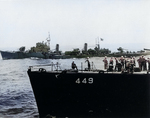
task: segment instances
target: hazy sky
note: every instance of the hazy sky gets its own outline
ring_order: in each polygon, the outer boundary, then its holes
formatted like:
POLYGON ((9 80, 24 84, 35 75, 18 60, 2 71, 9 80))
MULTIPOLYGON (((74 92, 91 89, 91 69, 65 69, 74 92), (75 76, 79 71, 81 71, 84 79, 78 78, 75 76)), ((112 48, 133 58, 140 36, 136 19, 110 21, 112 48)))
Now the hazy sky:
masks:
POLYGON ((74 48, 78 48, 83 49, 84 43, 88 43, 88 48, 94 48, 96 44, 96 39, 99 35, 99 38, 104 38, 104 41, 100 41, 101 48, 108 48, 113 51, 117 51, 118 46, 133 51, 141 50, 144 48, 150 48, 150 0, 0 0, 0 50, 11 50, 9 49, 17 50, 19 47, 24 46, 28 49, 33 46, 38 42, 46 41, 46 39, 48 36, 48 32, 50 32, 51 42, 51 49, 54 49, 57 42, 60 46, 60 50, 64 51, 68 50, 72 50, 74 48))

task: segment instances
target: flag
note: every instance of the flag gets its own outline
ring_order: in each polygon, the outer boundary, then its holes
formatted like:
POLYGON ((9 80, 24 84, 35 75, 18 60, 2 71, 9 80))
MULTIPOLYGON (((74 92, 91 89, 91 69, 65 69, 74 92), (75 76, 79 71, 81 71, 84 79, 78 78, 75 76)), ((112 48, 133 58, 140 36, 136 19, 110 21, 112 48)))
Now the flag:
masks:
POLYGON ((101 38, 100 38, 101 41, 105 40, 101 38))

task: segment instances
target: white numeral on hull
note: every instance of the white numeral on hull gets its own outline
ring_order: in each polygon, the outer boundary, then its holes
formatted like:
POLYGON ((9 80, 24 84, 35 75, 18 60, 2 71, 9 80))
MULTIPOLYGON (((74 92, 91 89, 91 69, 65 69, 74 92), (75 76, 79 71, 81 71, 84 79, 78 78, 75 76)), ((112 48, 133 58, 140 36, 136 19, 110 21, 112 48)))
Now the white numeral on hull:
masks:
POLYGON ((82 84, 93 84, 93 78, 85 78, 83 79, 79 78, 74 82, 78 84, 84 83, 82 84))

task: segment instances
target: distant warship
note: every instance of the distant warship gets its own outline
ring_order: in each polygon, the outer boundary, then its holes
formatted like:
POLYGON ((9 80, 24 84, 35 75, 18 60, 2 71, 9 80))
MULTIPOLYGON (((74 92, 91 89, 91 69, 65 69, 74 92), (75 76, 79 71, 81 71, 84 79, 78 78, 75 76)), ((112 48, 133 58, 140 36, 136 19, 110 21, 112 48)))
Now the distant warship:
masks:
POLYGON ((54 52, 50 51, 50 34, 49 36, 46 40, 48 41, 44 43, 44 42, 45 41, 36 43, 36 47, 31 47, 31 49, 27 51, 25 51, 25 46, 20 47, 19 50, 20 51, 12 51, 14 52, 6 51, 0 51, 2 56, 3 61, 4 60, 9 59, 17 59, 32 58, 36 58, 51 59, 62 59, 67 58, 70 56, 62 55, 60 50, 59 52, 59 44, 56 44, 56 50, 54 52))
POLYGON ((45 56, 40 52, 29 52, 25 51, 25 47, 22 47, 18 50, 20 51, 15 51, 11 52, 7 51, 0 51, 2 56, 2 58, 3 60, 8 59, 20 59, 34 57, 41 58, 45 58, 45 56))

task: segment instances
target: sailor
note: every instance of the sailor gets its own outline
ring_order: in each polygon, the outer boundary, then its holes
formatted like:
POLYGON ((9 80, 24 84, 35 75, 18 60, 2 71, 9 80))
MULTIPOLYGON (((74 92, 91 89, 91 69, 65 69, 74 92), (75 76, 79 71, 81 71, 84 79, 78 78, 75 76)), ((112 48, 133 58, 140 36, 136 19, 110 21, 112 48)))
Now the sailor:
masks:
POLYGON ((126 70, 129 74, 130 70, 130 60, 128 59, 126 59, 126 63, 125 68, 126 66, 126 70))
POLYGON ((142 54, 141 61, 141 70, 144 70, 142 71, 146 70, 146 60, 144 56, 142 54))
POLYGON ((112 64, 113 66, 113 58, 112 56, 109 62, 109 64, 112 64))
POLYGON ((134 58, 133 56, 133 61, 135 67, 136 65, 135 56, 134 58))
POLYGON ((147 68, 146 62, 147 62, 146 58, 145 57, 144 62, 144 69, 146 72, 147 68))
POLYGON ((139 67, 140 70, 142 70, 142 59, 141 58, 143 57, 139 57, 139 59, 137 60, 139 67))
POLYGON ((113 58, 112 56, 109 62, 109 70, 112 71, 113 71, 113 58))
POLYGON ((126 65, 128 64, 126 64, 128 59, 125 55, 124 60, 125 70, 127 70, 127 69, 126 65))
POLYGON ((115 66, 115 71, 118 70, 118 65, 119 63, 117 58, 115 58, 116 65, 115 66))
POLYGON ((124 58, 125 57, 121 56, 120 61, 122 65, 123 70, 124 68, 124 58))
POLYGON ((108 68, 108 64, 107 57, 106 55, 104 61, 103 59, 104 65, 104 69, 107 69, 108 68))
POLYGON ((90 71, 91 68, 90 65, 89 57, 88 56, 85 62, 89 63, 88 64, 88 70, 90 71))
POLYGON ((72 65, 72 69, 74 69, 78 70, 76 65, 73 60, 72 65))
POLYGON ((130 63, 130 71, 133 72, 134 70, 135 63, 133 58, 131 56, 130 63))
POLYGON ((147 59, 148 65, 148 71, 150 71, 150 58, 147 59))

